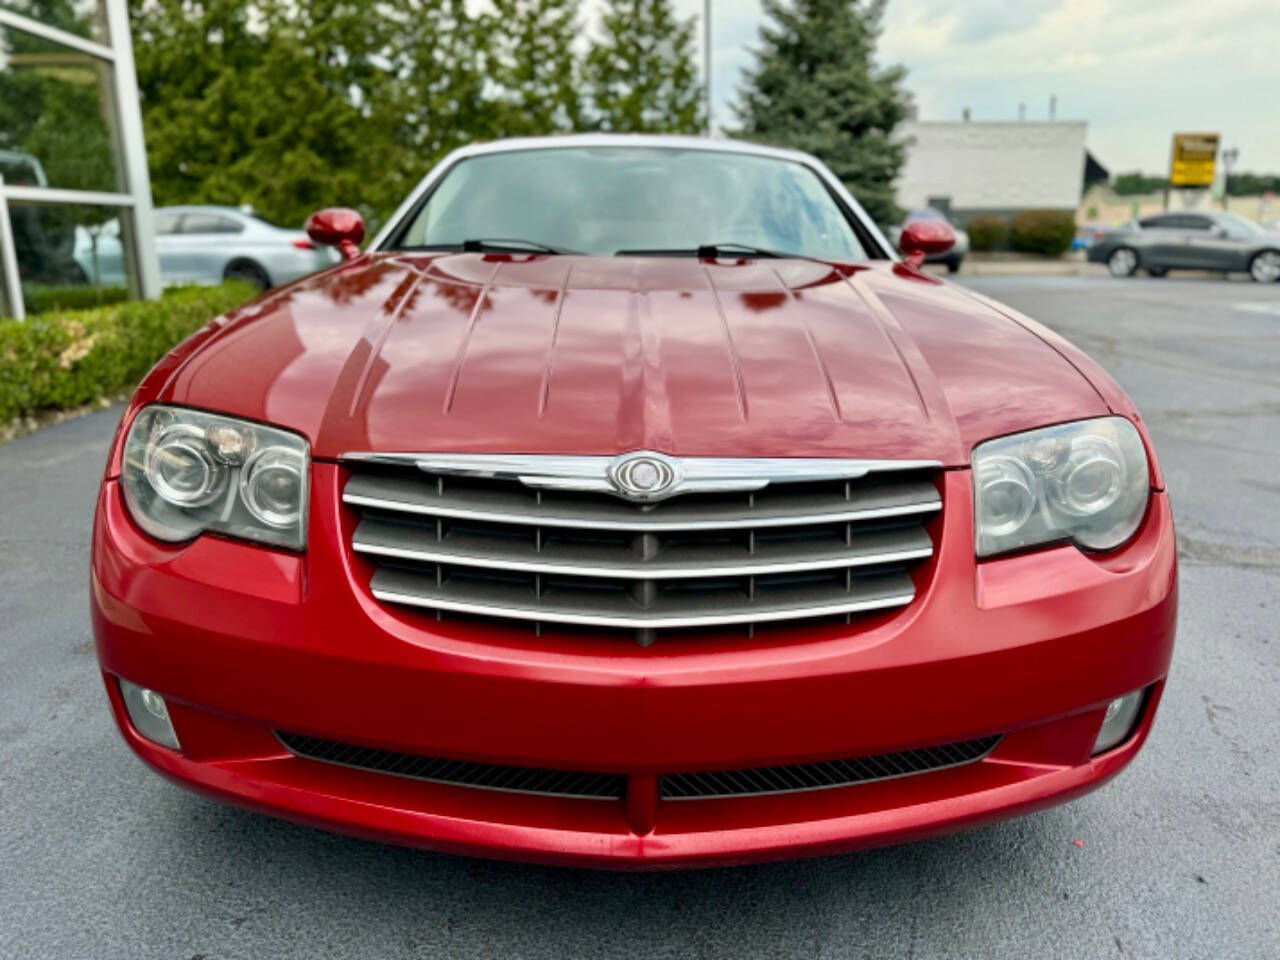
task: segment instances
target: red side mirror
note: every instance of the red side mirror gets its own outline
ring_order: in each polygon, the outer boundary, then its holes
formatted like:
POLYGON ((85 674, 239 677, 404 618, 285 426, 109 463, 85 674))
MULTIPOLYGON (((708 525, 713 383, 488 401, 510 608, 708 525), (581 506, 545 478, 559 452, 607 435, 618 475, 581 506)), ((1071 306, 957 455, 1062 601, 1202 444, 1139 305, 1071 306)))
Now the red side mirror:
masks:
POLYGON ((357 211, 347 208, 327 208, 312 215, 307 221, 305 227, 306 233, 313 243, 324 246, 337 246, 346 259, 351 260, 360 255, 359 246, 366 234, 362 218, 357 211))
POLYGON ((943 253, 951 249, 955 243, 955 234, 950 225, 941 220, 913 220, 904 225, 899 241, 899 249, 907 258, 908 264, 914 267, 919 267, 926 256, 943 253))

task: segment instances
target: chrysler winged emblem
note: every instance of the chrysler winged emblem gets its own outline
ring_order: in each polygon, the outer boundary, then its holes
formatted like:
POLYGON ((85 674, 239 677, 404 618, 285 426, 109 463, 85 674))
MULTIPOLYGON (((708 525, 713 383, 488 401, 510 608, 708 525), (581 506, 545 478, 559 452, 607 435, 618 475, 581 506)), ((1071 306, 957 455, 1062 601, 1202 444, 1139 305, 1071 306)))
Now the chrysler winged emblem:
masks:
POLYGON ((608 474, 611 483, 619 493, 631 499, 642 501, 658 499, 669 493, 680 480, 678 463, 662 455, 646 452, 638 452, 624 455, 614 459, 609 465, 608 474))

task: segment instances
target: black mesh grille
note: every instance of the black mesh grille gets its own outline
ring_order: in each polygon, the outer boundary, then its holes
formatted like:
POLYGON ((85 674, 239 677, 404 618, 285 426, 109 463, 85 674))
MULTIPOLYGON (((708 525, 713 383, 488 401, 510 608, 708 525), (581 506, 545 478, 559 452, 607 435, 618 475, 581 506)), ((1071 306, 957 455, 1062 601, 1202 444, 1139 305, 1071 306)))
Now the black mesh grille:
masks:
MULTIPOLYGON (((907 751, 816 763, 736 770, 673 774, 660 777, 663 799, 689 799, 743 796, 817 790, 912 775, 975 762, 990 753, 1001 739, 999 735, 907 751)), ((376 772, 455 785, 550 796, 598 799, 620 799, 626 795, 626 775, 592 772, 551 770, 466 762, 370 748, 296 734, 277 732, 278 739, 296 756, 376 772)))
POLYGON ((747 769, 666 775, 661 778, 662 797, 666 799, 687 799, 755 795, 823 789, 910 775, 973 762, 988 754, 1000 740, 999 735, 967 741, 907 751, 826 762, 747 769))
POLYGON ((296 734, 277 732, 278 739, 296 756, 367 770, 442 783, 487 789, 567 797, 601 799, 619 799, 625 795, 626 777, 615 774, 538 769, 450 760, 352 745, 296 734))

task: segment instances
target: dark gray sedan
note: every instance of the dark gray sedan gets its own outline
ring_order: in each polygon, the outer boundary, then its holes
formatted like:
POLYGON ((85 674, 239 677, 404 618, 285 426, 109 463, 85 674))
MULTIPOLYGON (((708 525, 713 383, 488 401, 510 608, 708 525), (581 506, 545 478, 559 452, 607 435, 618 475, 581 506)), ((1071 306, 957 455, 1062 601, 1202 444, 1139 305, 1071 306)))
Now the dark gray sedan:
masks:
POLYGON ((1247 272, 1258 282, 1280 281, 1280 232, 1268 231, 1256 223, 1230 213, 1182 211, 1162 213, 1146 217, 1104 234, 1089 247, 1087 255, 1090 261, 1107 264, 1113 276, 1130 277, 1140 268, 1155 277, 1162 277, 1171 269, 1196 269, 1228 272, 1247 272))

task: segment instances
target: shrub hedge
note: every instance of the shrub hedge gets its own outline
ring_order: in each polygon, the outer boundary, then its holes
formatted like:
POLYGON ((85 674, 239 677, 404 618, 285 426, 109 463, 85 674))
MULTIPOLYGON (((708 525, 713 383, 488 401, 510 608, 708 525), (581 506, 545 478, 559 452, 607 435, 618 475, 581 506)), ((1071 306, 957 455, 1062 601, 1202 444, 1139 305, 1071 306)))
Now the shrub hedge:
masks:
POLYGON ((967 223, 966 229, 970 240, 970 248, 975 251, 992 251, 1002 248, 1006 241, 1009 230, 1008 224, 1003 217, 995 215, 983 215, 975 217, 967 223))
POLYGON ((24 285, 23 292, 24 302, 28 315, 58 311, 80 310, 120 303, 128 299, 128 291, 122 287, 71 286, 53 287, 24 285))
POLYGON ((1073 214, 1064 211, 1050 210, 1028 210, 1015 214, 1010 223, 1010 244, 1015 251, 1052 256, 1058 256, 1069 250, 1075 234, 1075 224, 1073 214))
POLYGON ((129 301, 93 309, 36 314, 23 321, 0 319, 0 423, 46 410, 74 407, 107 398, 133 387, 152 366, 173 347, 212 318, 248 300, 255 292, 246 284, 234 280, 217 286, 174 288, 157 301, 129 301))

